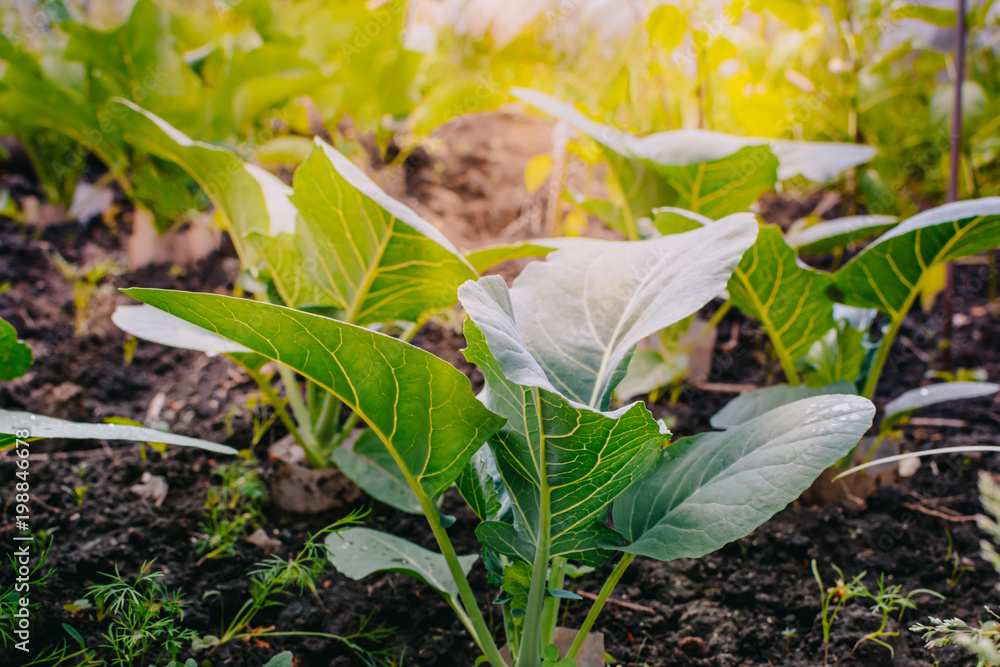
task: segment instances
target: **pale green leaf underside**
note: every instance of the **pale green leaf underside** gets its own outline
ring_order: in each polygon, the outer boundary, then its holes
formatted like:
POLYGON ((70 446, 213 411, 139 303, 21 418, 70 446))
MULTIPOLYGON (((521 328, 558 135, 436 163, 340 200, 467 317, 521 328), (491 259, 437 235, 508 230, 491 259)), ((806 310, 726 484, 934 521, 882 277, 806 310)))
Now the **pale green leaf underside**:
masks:
POLYGON ((607 410, 613 388, 624 374, 628 359, 638 341, 694 313, 723 290, 731 273, 757 234, 757 223, 751 214, 737 214, 697 230, 645 241, 622 242, 582 240, 554 252, 543 261, 529 263, 508 291, 501 278, 492 277, 461 286, 459 299, 482 332, 509 381, 557 392, 577 403, 607 410), (499 318, 495 306, 499 303, 508 313, 499 318))
POLYGON ((903 417, 916 410, 943 402, 983 397, 997 394, 1000 390, 1000 385, 987 382, 947 382, 914 389, 907 391, 885 405, 882 427, 883 430, 903 417))
POLYGON ((833 280, 829 275, 798 264, 795 252, 786 244, 778 227, 767 224, 761 228, 757 241, 744 256, 729 282, 729 291, 734 304, 746 313, 760 320, 775 346, 786 352, 792 359, 808 350, 811 345, 834 326, 832 299, 826 294, 833 280))
POLYGON ((700 557, 750 533, 800 495, 820 473, 850 451, 871 425, 875 407, 864 398, 845 395, 829 395, 805 399, 776 409, 725 432, 706 433, 678 441, 665 450, 654 472, 634 485, 614 503, 614 524, 631 544, 621 550, 665 561, 700 557))
POLYGON ((0 442, 6 446, 9 439, 4 437, 13 435, 18 431, 26 431, 28 435, 22 439, 64 438, 69 439, 120 440, 140 442, 150 442, 197 448, 221 454, 236 454, 237 450, 231 447, 199 439, 169 433, 149 428, 115 424, 97 424, 73 422, 24 412, 0 410, 0 442))
POLYGON ((269 264, 275 283, 288 306, 330 306, 344 309, 346 321, 361 325, 379 322, 415 321, 426 312, 454 304, 457 287, 477 274, 438 230, 402 204, 388 196, 344 156, 318 138, 309 157, 295 174, 293 201, 304 223, 296 235, 268 236, 254 233, 251 240, 269 264))
POLYGON ((432 498, 447 490, 478 447, 499 427, 501 421, 474 398, 469 380, 446 362, 411 345, 373 331, 309 313, 253 301, 217 295, 130 288, 126 294, 244 346, 261 355, 284 364, 332 392, 373 429, 390 450, 411 484, 432 498))
MULTIPOLYGON (((473 319, 466 322, 467 358, 481 370, 488 387, 483 400, 490 409, 508 421, 489 441, 505 486, 511 496, 516 532, 520 539, 537 547, 543 498, 542 479, 546 479, 549 490, 550 528, 550 555, 555 556, 595 551, 613 535, 604 522, 605 513, 612 500, 650 469, 665 438, 658 424, 640 402, 611 415, 572 405, 561 395, 534 387, 515 384, 505 376, 496 359, 504 351, 488 347, 473 319)), ((487 543, 490 547, 508 555, 514 555, 501 544, 487 543)), ((498 317, 503 315, 497 305, 498 317)))
POLYGON ((217 335, 157 308, 144 304, 142 305, 122 305, 117 307, 111 318, 113 323, 127 333, 141 339, 172 347, 201 351, 211 356, 219 354, 251 352, 247 348, 217 335))
POLYGON ((1000 246, 1000 196, 981 199, 950 203, 921 213, 904 221, 866 248, 838 271, 834 278, 840 301, 851 306, 875 308, 896 318, 901 317, 920 289, 920 282, 928 270, 943 263, 1000 246))
POLYGON ((802 254, 824 254, 870 238, 878 236, 896 225, 899 219, 895 216, 873 215, 860 215, 840 218, 819 222, 800 230, 789 232, 785 237, 786 242, 798 252, 802 254))
MULTIPOLYGON (((459 593, 443 556, 406 540, 383 532, 361 527, 353 527, 328 535, 325 540, 328 556, 335 569, 344 575, 356 580, 360 580, 376 572, 391 571, 402 573, 425 583, 455 603, 458 601, 459 593)), ((479 557, 474 555, 457 556, 462 570, 467 576, 479 557)))
POLYGON ((721 430, 732 428, 764 414, 778 407, 806 398, 831 394, 854 394, 858 392, 852 382, 843 381, 817 388, 812 388, 800 385, 792 386, 784 383, 744 393, 732 400, 710 418, 710 423, 713 428, 721 430))

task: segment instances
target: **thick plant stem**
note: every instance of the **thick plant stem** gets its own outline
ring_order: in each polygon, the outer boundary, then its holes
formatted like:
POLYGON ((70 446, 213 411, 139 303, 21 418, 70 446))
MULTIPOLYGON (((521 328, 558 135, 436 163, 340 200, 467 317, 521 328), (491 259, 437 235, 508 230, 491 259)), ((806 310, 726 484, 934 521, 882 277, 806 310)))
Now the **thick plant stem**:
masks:
POLYGON ((531 388, 532 397, 536 408, 540 436, 538 457, 540 468, 539 481, 540 485, 539 524, 536 551, 528 597, 520 649, 515 667, 540 667, 541 663, 544 606, 549 563, 551 522, 550 491, 548 483, 546 441, 541 414, 541 403, 538 388, 531 388))
MULTIPOLYGON (((438 509, 424 493, 418 493, 418 498, 425 516, 430 526, 458 590, 466 614, 473 630, 473 637, 492 667, 508 667, 502 658, 479 608, 477 602, 446 531, 441 524, 438 509)), ((417 488, 413 483, 412 488, 417 488)))
POLYGON ((626 553, 614 568, 611 574, 604 584, 575 638, 566 655, 567 658, 574 658, 582 647, 588 635, 608 598, 630 564, 636 558, 635 554, 626 553))

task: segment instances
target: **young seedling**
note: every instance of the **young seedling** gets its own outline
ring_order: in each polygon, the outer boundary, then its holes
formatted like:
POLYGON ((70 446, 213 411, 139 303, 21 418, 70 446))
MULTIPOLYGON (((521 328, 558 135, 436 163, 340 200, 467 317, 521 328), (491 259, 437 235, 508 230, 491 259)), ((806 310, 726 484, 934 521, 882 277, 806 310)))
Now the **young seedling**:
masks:
POLYGON ((98 619, 110 618, 111 622, 103 637, 106 643, 101 646, 110 650, 113 664, 122 667, 131 667, 155 664, 162 654, 175 661, 184 643, 197 637, 194 630, 181 627, 185 604, 179 591, 172 592, 160 581, 163 572, 152 571, 153 562, 145 562, 132 580, 122 577, 117 568, 107 583, 93 585, 88 588, 88 595, 93 597, 98 610, 98 619))
POLYGON ((212 484, 207 493, 203 518, 200 529, 207 536, 195 542, 197 551, 203 554, 199 563, 208 559, 238 555, 237 545, 241 539, 261 526, 264 520, 261 504, 268 494, 254 462, 239 458, 233 463, 220 465, 212 473, 220 479, 219 484, 212 484))
POLYGON ((917 595, 925 594, 944 599, 939 593, 926 589, 915 589, 905 596, 901 594, 902 587, 898 585, 886 587, 884 573, 879 578, 877 592, 871 592, 863 582, 866 572, 861 572, 848 582, 841 569, 835 565, 831 565, 838 575, 834 587, 826 588, 819 573, 816 559, 811 562, 812 572, 820 590, 821 624, 823 629, 824 665, 829 662, 830 631, 842 606, 851 598, 867 598, 873 601, 872 612, 881 616, 881 624, 877 630, 861 638, 855 645, 854 650, 865 641, 872 641, 886 648, 894 655, 894 648, 882 638, 899 636, 899 632, 888 632, 887 628, 890 617, 898 611, 900 623, 906 610, 917 608, 912 598, 917 595))
POLYGON ((392 633, 392 629, 379 625, 370 627, 371 616, 363 617, 357 631, 347 636, 319 632, 301 631, 282 632, 269 628, 256 628, 252 625, 259 612, 269 607, 282 605, 278 598, 294 591, 300 595, 308 590, 322 607, 318 591, 318 579, 330 566, 325 546, 316 540, 360 523, 367 513, 356 510, 334 524, 310 536, 303 548, 293 557, 288 559, 273 556, 256 564, 250 573, 250 596, 228 623, 224 623, 221 637, 209 635, 196 639, 193 645, 197 650, 210 649, 213 653, 221 646, 238 639, 245 640, 289 636, 315 637, 335 640, 344 644, 369 667, 378 667, 389 663, 393 655, 390 649, 384 646, 385 641, 392 633), (366 648, 364 642, 383 646, 378 649, 366 648))

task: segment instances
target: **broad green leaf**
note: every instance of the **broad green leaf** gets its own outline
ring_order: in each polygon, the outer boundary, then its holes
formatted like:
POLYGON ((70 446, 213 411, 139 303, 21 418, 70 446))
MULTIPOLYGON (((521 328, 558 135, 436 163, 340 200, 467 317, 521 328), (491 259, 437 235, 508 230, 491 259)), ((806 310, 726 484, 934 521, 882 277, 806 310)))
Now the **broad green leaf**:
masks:
POLYGON ((865 215, 844 217, 821 222, 787 234, 785 238, 788 245, 796 249, 799 253, 813 255, 825 254, 837 249, 878 236, 895 226, 899 219, 894 216, 865 215))
POLYGON ((870 402, 857 396, 831 395, 805 399, 775 409, 727 431, 708 433, 682 439, 664 450, 654 472, 633 485, 614 503, 614 524, 630 543, 621 550, 665 561, 681 558, 698 558, 748 534, 800 495, 822 471, 846 455, 866 432, 876 411, 870 402))
POLYGON ((743 393, 728 403, 718 412, 710 418, 710 423, 713 428, 721 430, 733 428, 758 417, 778 407, 807 398, 832 394, 856 394, 857 390, 853 383, 848 381, 841 381, 826 386, 815 388, 782 384, 743 393))
POLYGON ((121 126, 126 140, 141 150, 179 165, 195 180, 212 201, 222 212, 228 224, 231 237, 245 266, 253 264, 257 255, 244 238, 251 232, 274 235, 295 230, 296 211, 288 199, 291 190, 276 177, 260 168, 246 163, 236 155, 220 147, 194 141, 155 115, 126 100, 118 98, 109 101, 105 114, 108 121, 121 126))
POLYGON ((510 367, 502 368, 498 358, 514 356, 535 364, 524 340, 518 333, 502 279, 486 278, 463 287, 463 304, 474 294, 479 298, 466 323, 466 358, 482 371, 488 389, 484 397, 487 406, 508 421, 489 441, 505 486, 513 502, 514 526, 498 522, 484 522, 480 537, 485 545, 507 556, 523 557, 527 549, 511 545, 529 544, 533 554, 543 529, 541 517, 545 507, 550 513, 550 556, 569 555, 585 562, 602 561, 607 554, 596 553, 600 544, 614 540, 614 534, 603 521, 609 504, 623 490, 648 471, 665 439, 659 425, 640 402, 611 414, 572 404, 563 395, 530 385, 520 386, 511 377, 510 367), (478 328, 479 324, 510 333, 508 338, 496 338, 491 346, 478 328))
POLYGON ((373 498, 402 511, 413 514, 424 514, 419 501, 407 482, 401 470, 386 447, 372 430, 366 429, 354 443, 343 445, 334 449, 332 457, 338 468, 360 488, 373 498))
POLYGON ((195 438, 177 435, 149 428, 114 424, 97 424, 73 422, 24 412, 0 410, 0 448, 8 446, 13 439, 13 435, 21 430, 28 433, 20 439, 62 438, 75 439, 119 440, 160 443, 180 446, 193 447, 221 454, 236 454, 237 450, 230 447, 195 438))
MULTIPOLYGON (((97 108, 77 93, 61 86, 47 76, 39 64, 31 56, 17 48, 6 36, 0 34, 0 60, 6 64, 0 83, 0 120, 7 124, 25 143, 29 150, 38 153, 36 157, 55 158, 56 154, 44 150, 44 143, 37 141, 40 131, 54 131, 70 138, 74 143, 72 152, 57 166, 67 171, 78 171, 73 165, 81 161, 78 152, 81 145, 94 153, 120 180, 124 180, 125 157, 120 129, 116 125, 106 126, 99 122, 97 108)), ((54 165, 45 164, 40 171, 55 176, 54 165)))
POLYGON ((904 316, 919 292, 921 283, 928 270, 940 264, 1000 246, 1000 196, 981 199, 950 203, 923 212, 906 220, 868 246, 834 275, 835 286, 839 292, 838 301, 852 306, 874 308, 889 314, 895 319, 904 316))
POLYGON ((697 230, 646 241, 619 242, 582 239, 550 254, 544 262, 531 262, 516 279, 508 295, 503 281, 495 277, 459 289, 461 303, 480 329, 510 382, 556 392, 577 403, 605 411, 609 406, 612 391, 622 377, 635 345, 642 339, 692 314, 722 291, 732 271, 756 236, 757 226, 752 214, 738 214, 697 230), (498 302, 511 317, 495 317, 498 302), (524 349, 510 347, 523 338, 524 349))
POLYGON ((766 225, 761 228, 757 241, 743 257, 729 282, 729 292, 734 304, 746 313, 761 321, 786 371, 790 370, 790 361, 804 352, 827 331, 834 327, 832 299, 826 293, 833 280, 830 275, 799 264, 795 253, 785 242, 779 227, 766 225))
POLYGON ((126 294, 240 344, 265 357, 280 362, 332 392, 373 429, 391 452, 412 487, 432 498, 447 490, 479 446, 500 426, 502 420, 487 410, 474 396, 468 379, 447 363, 422 350, 385 335, 317 315, 264 303, 217 295, 130 288, 126 294))
POLYGON ((17 333, 13 326, 0 318, 0 381, 12 380, 22 376, 29 370, 33 362, 33 355, 31 347, 18 339, 17 333))
MULTIPOLYGON (((511 88, 511 95, 567 122, 602 146, 609 158, 633 217, 645 216, 654 208, 661 206, 680 207, 715 218, 744 210, 764 192, 773 188, 778 181, 800 175, 810 180, 822 182, 829 180, 848 168, 864 163, 874 155, 872 148, 854 144, 792 141, 730 135, 702 130, 680 130, 655 133, 641 138, 593 121, 568 104, 541 92, 523 88, 511 88)), ((635 230, 625 230, 633 238, 635 230)))
POLYGON ((892 425, 907 417, 914 411, 933 405, 950 401, 968 399, 994 395, 1000 392, 1000 385, 987 382, 946 382, 913 389, 908 391, 886 404, 881 430, 885 431, 892 425))
POLYGON ((355 165, 321 139, 316 139, 314 150, 296 173, 292 200, 304 223, 293 238, 283 234, 277 238, 253 233, 249 238, 268 263, 281 296, 289 306, 332 306, 345 310, 344 320, 354 324, 417 320, 424 313, 454 304, 457 286, 477 275, 442 233, 409 208, 388 196, 355 165))
POLYGON ((528 565, 532 564, 535 558, 536 546, 534 542, 511 524, 503 521, 495 520, 486 520, 479 524, 476 529, 477 540, 486 547, 528 565))
POLYGON ((481 273, 505 261, 524 258, 544 257, 555 250, 566 245, 572 241, 565 239, 532 239, 534 240, 488 246, 471 251, 465 254, 465 258, 477 272, 481 273))
POLYGON ((688 210, 672 207, 660 207, 652 211, 653 216, 652 221, 654 227, 659 234, 664 236, 693 230, 714 222, 711 218, 688 210))
MULTIPOLYGON (((361 527, 355 527, 332 533, 326 537, 325 543, 331 564, 342 574, 355 580, 360 580, 376 572, 387 571, 399 572, 423 582, 449 599, 453 607, 458 604, 459 593, 443 556, 406 540, 383 532, 361 527)), ((463 572, 467 575, 479 557, 475 555, 457 556, 463 572)))
POLYGON ((249 349, 164 311, 147 305, 122 305, 117 307, 111 317, 113 323, 125 332, 144 340, 172 347, 201 351, 211 356, 227 353, 247 353, 249 349))
MULTIPOLYGON (((853 384, 860 376, 867 352, 864 344, 866 332, 845 321, 839 321, 836 328, 830 330, 818 341, 813 344, 805 358, 806 367, 803 371, 803 379, 808 387, 821 387, 842 381, 847 381, 853 384)), ((849 393, 847 390, 836 393, 849 393)))
POLYGON ((66 21, 58 25, 69 37, 64 56, 66 60, 82 62, 90 73, 94 87, 100 86, 102 95, 90 92, 95 102, 102 103, 111 95, 133 99, 172 125, 191 131, 199 130, 207 122, 208 102, 200 77, 183 61, 170 26, 174 19, 168 11, 149 0, 137 0, 126 22, 110 30, 99 30, 80 22, 66 21))

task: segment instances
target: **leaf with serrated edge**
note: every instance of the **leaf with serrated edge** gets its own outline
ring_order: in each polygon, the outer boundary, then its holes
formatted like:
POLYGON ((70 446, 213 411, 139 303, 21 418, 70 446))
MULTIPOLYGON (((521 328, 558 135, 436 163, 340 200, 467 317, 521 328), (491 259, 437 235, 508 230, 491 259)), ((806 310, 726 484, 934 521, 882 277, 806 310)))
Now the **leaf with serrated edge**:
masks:
POLYGON ((620 550, 665 561, 700 557, 750 533, 800 495, 820 473, 849 452, 869 428, 875 411, 869 400, 850 395, 829 395, 805 399, 776 409, 727 431, 707 433, 679 440, 666 449, 653 472, 628 489, 614 504, 613 515, 616 528, 631 543, 620 550))
POLYGON ((21 439, 62 438, 72 439, 119 440, 161 443, 165 444, 197 448, 221 454, 236 454, 237 450, 231 447, 195 438, 178 435, 149 428, 115 424, 98 424, 74 422, 18 411, 0 410, 0 441, 4 440, 3 435, 12 435, 20 431, 25 431, 29 434, 21 439))
POLYGON ((344 309, 344 320, 356 324, 416 320, 424 313, 454 304, 456 288, 463 282, 476 277, 475 271, 440 232, 411 209, 387 195, 352 162, 318 137, 309 157, 296 173, 292 200, 304 223, 296 238, 275 238, 257 233, 249 237, 267 261, 282 298, 291 306, 332 306, 344 309))
POLYGON ((469 380, 452 366, 430 354, 401 341, 370 330, 290 308, 226 296, 134 288, 124 291, 130 296, 240 344, 265 357, 283 363, 336 395, 380 436, 413 487, 432 498, 449 488, 478 447, 503 423, 473 396, 469 380))
POLYGON ((1000 196, 980 199, 950 203, 920 213, 904 221, 872 243, 839 270, 834 277, 836 287, 840 294, 838 300, 850 306, 875 308, 896 318, 903 316, 918 294, 921 280, 927 271, 940 264, 1000 246, 1000 196))
MULTIPOLYGON (((402 573, 423 582, 450 599, 453 606, 458 605, 459 593, 443 556, 406 540, 383 532, 361 527, 353 527, 330 534, 324 539, 331 564, 342 574, 356 580, 360 580, 376 572, 391 571, 402 573)), ((479 557, 475 555, 457 556, 462 570, 467 576, 479 557)))
MULTIPOLYGON (((487 406, 508 421, 489 441, 505 486, 513 501, 514 525, 518 538, 537 547, 543 503, 547 500, 550 513, 550 556, 571 555, 585 562, 603 558, 594 554, 601 543, 615 538, 603 521, 608 506, 619 493, 648 471, 665 439, 660 427, 641 402, 609 414, 574 405, 559 393, 511 382, 496 359, 513 351, 525 357, 529 354, 503 302, 506 290, 501 279, 488 278, 463 286, 463 299, 477 297, 477 307, 466 322, 466 358, 482 371, 488 389, 483 397, 487 406), (491 317, 494 326, 506 319, 506 328, 516 336, 490 347, 476 325, 491 317), (542 479, 550 491, 547 499, 542 496, 542 479)), ((525 550, 512 551, 507 545, 514 541, 510 539, 485 544, 505 555, 520 556, 525 550)), ((488 535, 500 535, 494 529, 488 535)))
POLYGON ((833 317, 833 302, 826 292, 833 281, 830 275, 799 264, 795 252, 785 243, 779 227, 766 225, 761 228, 757 241, 742 259, 729 282, 729 292, 734 304, 746 313, 760 320, 778 352, 792 359, 808 350, 811 345, 835 325, 833 317))
POLYGON ((506 287, 491 297, 486 293, 500 288, 504 282, 496 277, 478 282, 480 289, 472 290, 468 283, 458 290, 463 306, 480 328, 510 382, 558 392, 575 403, 607 410, 613 388, 623 377, 629 357, 638 341, 694 313, 723 290, 731 273, 757 234, 757 224, 752 214, 737 214, 697 230, 646 241, 623 242, 584 240, 550 254, 545 261, 533 262, 522 271, 507 295, 506 287), (508 300, 509 316, 497 317, 496 303, 508 300), (514 335, 524 340, 524 347, 510 348, 506 342, 514 335), (516 332, 510 320, 517 321, 516 332))
POLYGON ((881 427, 884 430, 910 413, 922 408, 949 401, 977 398, 997 394, 1000 390, 1000 385, 987 382, 946 382, 909 390, 885 405, 883 421, 881 427))

